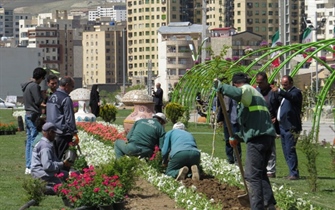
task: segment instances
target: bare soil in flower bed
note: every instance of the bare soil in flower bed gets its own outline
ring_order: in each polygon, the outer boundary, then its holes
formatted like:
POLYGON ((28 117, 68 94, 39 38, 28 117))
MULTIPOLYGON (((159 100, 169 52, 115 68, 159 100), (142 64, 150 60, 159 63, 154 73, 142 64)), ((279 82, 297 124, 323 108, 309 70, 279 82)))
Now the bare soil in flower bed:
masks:
POLYGON ((246 192, 235 186, 231 186, 225 183, 225 184, 221 183, 213 177, 211 176, 206 175, 202 175, 200 181, 194 181, 190 178, 183 180, 183 184, 187 187, 191 187, 193 184, 196 188, 196 191, 204 195, 209 199, 213 199, 214 204, 215 203, 219 203, 224 207, 221 209, 229 210, 227 209, 233 210, 231 209, 246 210, 251 209, 249 208, 242 207, 237 198, 239 196, 237 195, 242 195, 246 192))
MULTIPOLYGON (((214 199, 214 203, 221 203, 224 209, 233 209, 246 210, 249 208, 242 207, 238 201, 237 196, 245 193, 244 191, 236 187, 221 183, 213 177, 203 175, 200 181, 193 181, 190 177, 182 181, 186 187, 196 186, 196 191, 205 195, 210 199, 214 199)), ((139 189, 135 189, 130 192, 129 196, 126 200, 125 205, 125 210, 153 210, 162 209, 166 210, 171 209, 183 209, 181 208, 177 208, 176 202, 165 194, 156 189, 153 185, 146 181, 147 180, 139 179, 136 184, 139 189)))

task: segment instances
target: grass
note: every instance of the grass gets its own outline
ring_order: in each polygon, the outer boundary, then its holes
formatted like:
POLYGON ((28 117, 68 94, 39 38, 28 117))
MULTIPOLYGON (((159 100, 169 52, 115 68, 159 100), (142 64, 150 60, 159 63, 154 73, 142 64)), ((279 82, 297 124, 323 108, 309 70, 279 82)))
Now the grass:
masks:
MULTIPOLYGON (((276 140, 277 160, 277 178, 271 179, 272 183, 289 186, 295 191, 297 196, 304 198, 306 200, 311 200, 312 203, 326 209, 335 209, 332 203, 335 193, 335 173, 331 169, 331 165, 332 159, 330 155, 330 147, 319 147, 319 155, 317 159, 318 178, 319 187, 317 193, 310 193, 308 187, 306 176, 308 176, 305 164, 307 160, 298 148, 299 168, 302 179, 297 181, 289 181, 283 178, 287 175, 288 169, 284 159, 279 138, 276 140)), ((16 210, 25 203, 22 199, 24 192, 22 187, 23 179, 28 176, 24 174, 24 164, 25 160, 24 155, 25 148, 24 143, 26 136, 25 132, 17 132, 17 134, 8 136, 0 136, 0 152, 1 156, 0 165, 0 172, 1 176, 0 185, 0 209, 12 210, 16 210)), ((199 148, 204 152, 211 154, 212 150, 213 130, 208 125, 200 124, 190 123, 188 129, 195 137, 199 148)), ((31 207, 28 209, 37 210, 51 210, 64 208, 61 198, 54 196, 49 196, 42 202, 39 207, 31 207)), ((215 144, 214 156, 225 159, 225 147, 223 139, 222 128, 217 130, 215 144)), ((16 119, 12 117, 12 111, 2 109, 0 112, 0 123, 16 122, 16 119)), ((122 124, 125 117, 131 113, 131 110, 119 110, 115 124, 122 124)), ((242 144, 242 160, 244 160, 245 154, 245 144, 242 144)), ((165 127, 166 131, 172 129, 172 124, 168 123, 165 127)))

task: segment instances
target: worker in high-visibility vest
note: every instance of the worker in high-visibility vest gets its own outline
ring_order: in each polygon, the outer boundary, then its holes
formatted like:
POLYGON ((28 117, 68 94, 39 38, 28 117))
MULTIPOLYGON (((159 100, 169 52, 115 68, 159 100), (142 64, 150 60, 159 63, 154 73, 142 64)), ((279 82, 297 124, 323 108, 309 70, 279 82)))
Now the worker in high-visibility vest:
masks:
POLYGON ((230 142, 231 146, 236 147, 239 141, 245 142, 247 146, 246 152, 245 171, 245 179, 248 186, 250 203, 252 210, 261 209, 275 209, 275 205, 276 203, 268 176, 266 167, 271 154, 271 149, 273 145, 276 135, 274 127, 272 123, 270 114, 268 110, 266 102, 263 97, 254 87, 249 84, 250 79, 246 73, 237 73, 233 75, 232 81, 233 85, 222 84, 218 87, 217 91, 239 102, 238 107, 238 122, 240 126, 240 130, 230 137, 230 142))

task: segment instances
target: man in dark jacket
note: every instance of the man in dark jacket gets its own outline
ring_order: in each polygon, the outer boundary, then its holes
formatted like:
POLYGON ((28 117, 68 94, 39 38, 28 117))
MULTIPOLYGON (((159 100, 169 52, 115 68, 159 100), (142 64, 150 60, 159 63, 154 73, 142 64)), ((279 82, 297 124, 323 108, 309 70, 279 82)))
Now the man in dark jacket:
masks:
POLYGON ((41 113, 41 108, 43 101, 43 97, 41 93, 41 87, 38 85, 45 79, 46 71, 42 68, 36 68, 33 72, 33 76, 32 80, 28 82, 21 85, 23 93, 23 100, 26 112, 25 117, 25 121, 27 134, 26 145, 25 157, 26 161, 26 167, 25 174, 30 174, 31 163, 32 149, 32 144, 34 140, 38 133, 35 123, 38 118, 40 117, 41 113))
MULTIPOLYGON (((262 94, 267 104, 271 117, 272 122, 275 128, 277 135, 281 134, 280 133, 279 128, 279 124, 277 120, 277 111, 279 107, 280 103, 278 93, 271 91, 272 89, 271 85, 268 83, 268 79, 266 73, 264 72, 260 72, 256 74, 256 82, 258 85, 256 89, 262 94)), ((272 177, 272 178, 276 177, 276 147, 274 143, 273 145, 271 154, 267 167, 267 173, 268 177, 272 177)))
POLYGON ((62 134, 57 134, 54 143, 57 157, 61 160, 64 153, 68 148, 69 144, 72 140, 73 136, 77 134, 77 131, 75 119, 72 99, 70 98, 69 94, 74 88, 74 82, 73 78, 67 76, 62 78, 59 82, 59 87, 56 92, 52 94, 47 103, 47 122, 52 122, 56 127, 58 129, 62 131, 62 134))
POLYGON ((152 90, 153 101, 155 102, 155 108, 154 106, 155 112, 156 113, 162 113, 163 99, 163 90, 161 89, 161 85, 162 84, 158 83, 156 85, 156 91, 152 90))
POLYGON ((273 91, 278 93, 282 98, 278 111, 277 115, 277 119, 279 122, 280 132, 282 143, 282 147, 285 159, 289 168, 289 175, 287 178, 290 180, 295 180, 299 179, 298 160, 296 151, 295 147, 298 139, 298 135, 302 129, 301 117, 302 101, 303 100, 301 91, 293 85, 293 80, 292 76, 284 75, 281 80, 282 89, 273 86, 273 91))

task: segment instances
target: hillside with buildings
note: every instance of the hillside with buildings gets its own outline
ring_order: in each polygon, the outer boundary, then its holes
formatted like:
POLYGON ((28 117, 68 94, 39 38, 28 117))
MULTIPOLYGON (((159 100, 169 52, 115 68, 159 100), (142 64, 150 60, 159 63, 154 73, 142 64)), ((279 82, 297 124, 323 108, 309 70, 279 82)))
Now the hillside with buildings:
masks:
POLYGON ((0 5, 3 7, 14 9, 14 7, 16 12, 21 12, 35 14, 41 13, 52 12, 55 10, 62 10, 81 9, 85 9, 103 5, 107 1, 103 0, 91 0, 87 1, 69 0, 0 0, 0 5))

